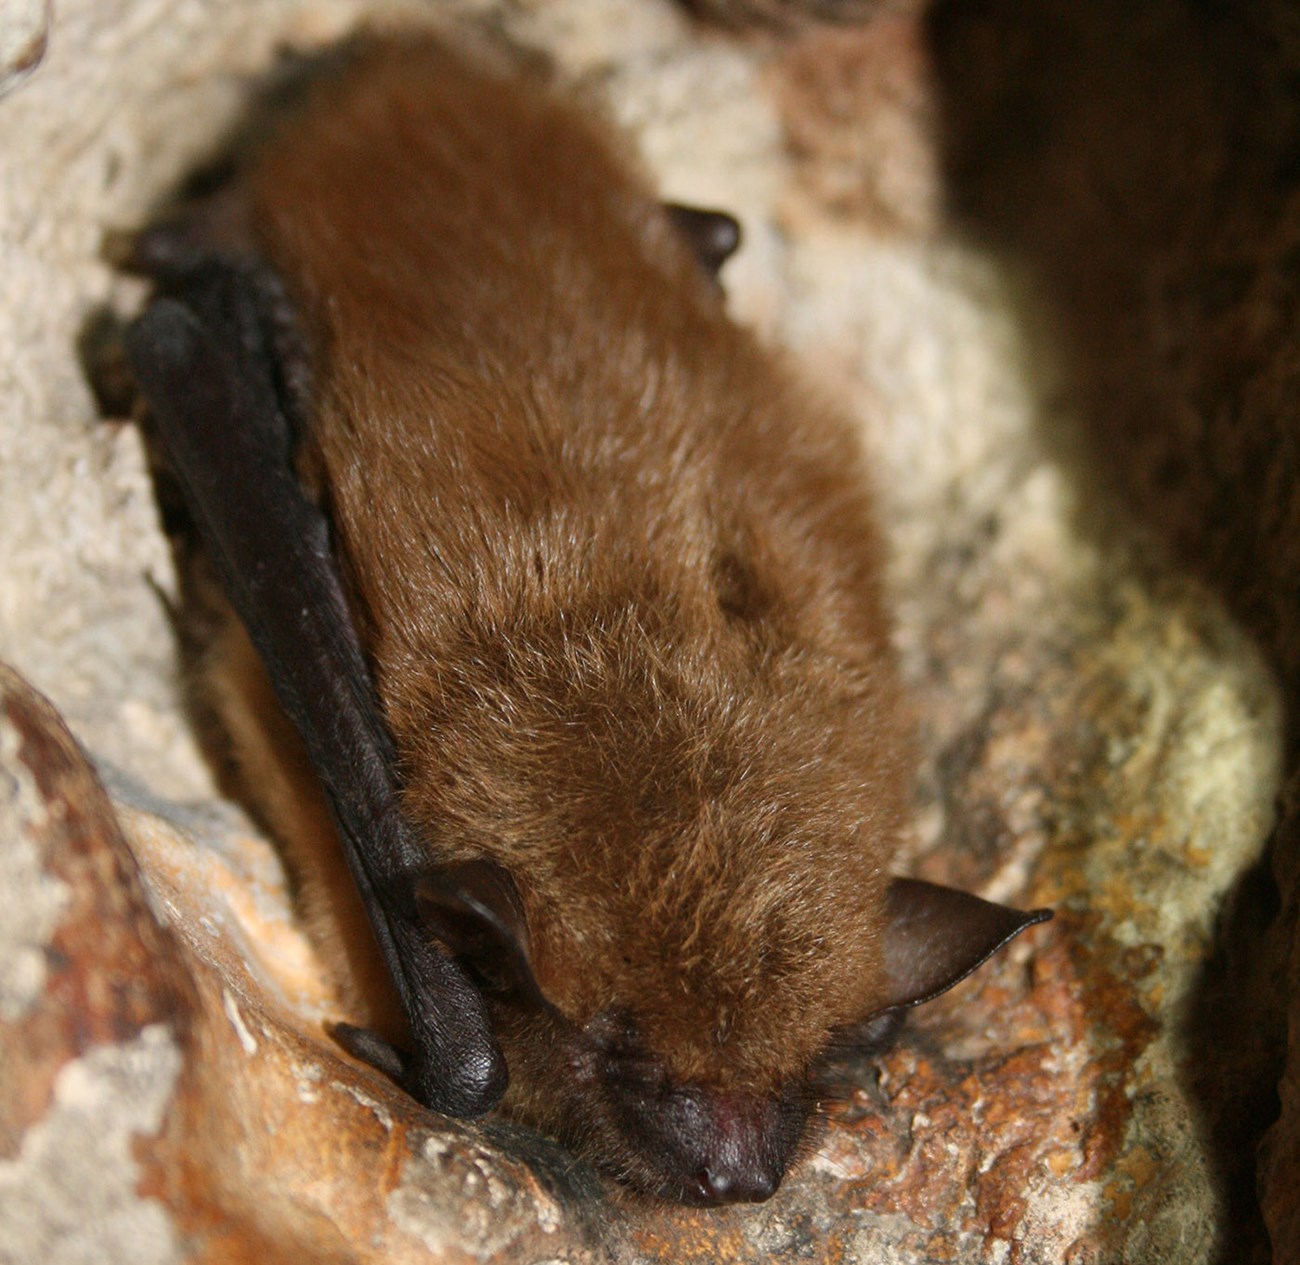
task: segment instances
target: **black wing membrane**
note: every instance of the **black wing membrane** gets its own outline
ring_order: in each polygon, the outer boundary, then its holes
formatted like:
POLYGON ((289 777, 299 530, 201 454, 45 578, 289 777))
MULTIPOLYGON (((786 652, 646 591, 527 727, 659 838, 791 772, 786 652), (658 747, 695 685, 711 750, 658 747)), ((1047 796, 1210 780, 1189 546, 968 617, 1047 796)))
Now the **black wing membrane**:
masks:
POLYGON ((277 697, 299 732, 327 795, 351 869, 411 1026, 413 1051, 400 1055, 374 1034, 342 1025, 336 1033, 346 1047, 391 1074, 420 1102, 450 1115, 477 1116, 495 1105, 505 1087, 507 1071, 482 996, 458 961, 432 944, 414 893, 429 864, 399 812, 390 740, 377 710, 372 685, 344 599, 324 516, 305 494, 297 480, 264 281, 255 268, 218 260, 166 277, 165 290, 126 331, 125 348, 131 371, 148 404, 155 441, 176 479, 230 598, 268 670, 277 697))

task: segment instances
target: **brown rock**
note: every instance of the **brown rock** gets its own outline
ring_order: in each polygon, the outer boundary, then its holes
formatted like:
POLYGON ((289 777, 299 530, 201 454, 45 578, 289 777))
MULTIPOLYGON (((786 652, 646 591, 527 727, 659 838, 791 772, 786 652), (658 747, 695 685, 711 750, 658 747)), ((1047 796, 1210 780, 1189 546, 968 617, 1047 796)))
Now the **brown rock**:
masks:
POLYGON ((537 1177, 519 1155, 530 1155, 545 1174, 546 1144, 490 1143, 489 1132, 435 1118, 371 1072, 351 1067, 329 1045, 314 1018, 320 1005, 311 980, 293 979, 301 948, 282 921, 284 892, 260 887, 279 875, 258 846, 232 839, 230 855, 205 855, 205 836, 185 837, 131 811, 134 845, 153 874, 151 896, 177 924, 175 935, 152 914, 134 857, 90 765, 48 705, 7 668, 0 671, 4 891, 21 917, 8 922, 0 1046, 4 1051, 0 1253, 12 1260, 62 1260, 93 1250, 95 1259, 122 1261, 374 1261, 543 1259, 559 1250, 575 1261, 587 1259, 580 1229, 568 1224, 560 1203, 563 1176, 537 1177))
POLYGON ((933 133, 935 109, 928 56, 920 26, 912 15, 885 17, 858 27, 815 30, 788 44, 775 66, 774 81, 801 196, 788 210, 796 219, 810 200, 813 214, 849 216, 879 231, 929 232, 937 227, 941 216, 942 190, 933 133))
POLYGON ((1275 1007, 1278 997, 1290 999, 1285 1016, 1286 1059, 1277 1089, 1280 1111, 1261 1142, 1259 1162, 1259 1195, 1264 1219, 1269 1229, 1275 1265, 1293 1265, 1300 1260, 1300 776, 1292 775, 1273 853, 1275 880, 1283 899, 1266 943, 1269 970, 1263 982, 1275 1007))

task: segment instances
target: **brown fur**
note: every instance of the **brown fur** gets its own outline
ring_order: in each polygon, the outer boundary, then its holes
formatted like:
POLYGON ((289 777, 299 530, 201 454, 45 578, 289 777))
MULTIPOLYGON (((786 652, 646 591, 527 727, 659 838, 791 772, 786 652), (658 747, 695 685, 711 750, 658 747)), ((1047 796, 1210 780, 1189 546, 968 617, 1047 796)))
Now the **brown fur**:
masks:
MULTIPOLYGON (((864 467, 852 430, 724 315, 713 286, 607 130, 545 86, 418 41, 378 42, 316 88, 294 119, 250 163, 241 186, 257 249, 285 281, 303 324, 313 381, 304 467, 330 513, 352 605, 400 758, 405 807, 438 861, 489 856, 512 873, 523 901, 535 977, 547 998, 578 1027, 626 1014, 673 1080, 770 1095, 800 1081, 832 1032, 881 1004, 881 898, 903 811, 908 771, 864 467)), ((507 1103, 520 1116, 562 1133, 614 1167, 622 1162, 609 1123, 584 1095, 581 1062, 545 1018, 496 1013, 512 1075, 507 1103)), ((388 994, 377 957, 362 978, 349 971, 357 998, 388 994)), ((314 896, 318 917, 357 902, 314 896)))

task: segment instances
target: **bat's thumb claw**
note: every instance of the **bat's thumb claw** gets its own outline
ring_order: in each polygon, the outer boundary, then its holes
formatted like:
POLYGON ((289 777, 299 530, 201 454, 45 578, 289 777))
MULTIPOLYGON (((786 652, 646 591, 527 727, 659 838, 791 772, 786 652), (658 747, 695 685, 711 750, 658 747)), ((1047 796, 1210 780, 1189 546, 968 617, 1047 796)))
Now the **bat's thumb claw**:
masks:
POLYGON ((329 1034, 342 1049, 354 1058, 373 1067, 400 1085, 404 1083, 409 1065, 409 1056, 404 1054, 373 1030, 346 1023, 336 1023, 329 1026, 329 1034))

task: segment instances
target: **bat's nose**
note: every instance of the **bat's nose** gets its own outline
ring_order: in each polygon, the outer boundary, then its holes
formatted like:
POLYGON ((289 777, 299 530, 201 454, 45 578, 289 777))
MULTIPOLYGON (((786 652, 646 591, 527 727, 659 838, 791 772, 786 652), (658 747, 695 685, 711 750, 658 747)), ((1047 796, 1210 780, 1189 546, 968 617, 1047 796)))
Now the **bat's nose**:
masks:
POLYGON ((784 1175, 786 1147, 782 1144, 781 1112, 778 1102, 769 1098, 695 1086, 683 1088, 682 1139, 695 1151, 696 1165, 692 1179, 696 1198, 703 1203, 763 1202, 776 1192, 784 1175))
POLYGON ((703 1168, 696 1176, 701 1201, 708 1203, 746 1202, 762 1202, 770 1198, 779 1187, 782 1174, 764 1166, 733 1166, 718 1164, 703 1168))
POLYGON ((657 1186, 687 1203, 706 1205, 766 1201, 777 1192, 786 1170, 788 1160, 802 1132, 807 1110, 801 1096, 696 1083, 667 1085, 662 1065, 653 1060, 625 1058, 611 1060, 607 1070, 610 1107, 622 1124, 626 1139, 635 1143, 657 1186))

